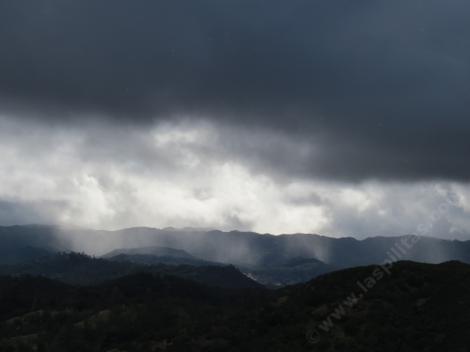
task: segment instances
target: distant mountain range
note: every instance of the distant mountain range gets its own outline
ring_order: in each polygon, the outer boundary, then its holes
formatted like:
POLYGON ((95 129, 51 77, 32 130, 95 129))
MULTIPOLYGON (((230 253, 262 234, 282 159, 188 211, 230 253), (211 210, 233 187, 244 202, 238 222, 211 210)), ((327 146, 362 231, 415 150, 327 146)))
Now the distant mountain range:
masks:
POLYGON ((249 277, 267 286, 279 286, 307 281, 319 275, 339 269, 381 263, 392 255, 396 260, 408 260, 426 263, 439 263, 454 260, 470 263, 470 241, 453 241, 422 237, 412 248, 397 250, 396 244, 410 237, 378 237, 361 240, 350 238, 331 238, 317 235, 299 234, 277 236, 238 231, 228 232, 191 229, 173 229, 133 228, 115 231, 101 231, 78 229, 66 229, 50 226, 14 226, 12 227, 0 227, 0 264, 16 264, 41 258, 50 253, 75 251, 103 257, 116 262, 129 262, 141 265, 154 265, 158 264, 175 265, 206 266, 234 265, 249 277))

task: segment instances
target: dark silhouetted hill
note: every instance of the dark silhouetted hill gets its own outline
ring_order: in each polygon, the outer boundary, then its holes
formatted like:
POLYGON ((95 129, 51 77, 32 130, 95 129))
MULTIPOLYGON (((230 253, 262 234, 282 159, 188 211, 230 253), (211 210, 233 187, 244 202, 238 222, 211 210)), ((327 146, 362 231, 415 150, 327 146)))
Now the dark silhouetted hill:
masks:
POLYGON ((0 351, 7 351, 200 351, 240 351, 257 352, 261 350, 284 351, 336 351, 353 352, 376 351, 401 351, 418 352, 467 351, 470 344, 470 265, 454 262, 437 265, 400 262, 371 286, 369 291, 353 305, 346 304, 355 293, 357 299, 362 291, 358 285, 373 277, 378 267, 372 266, 349 269, 324 275, 310 282, 273 291, 252 289, 232 290, 212 287, 173 276, 146 273, 134 274, 93 286, 72 286, 44 278, 26 277, 0 277, 0 351))
POLYGON ((62 281, 62 282, 79 285, 89 285, 107 281, 136 273, 147 273, 174 276, 202 283, 206 285, 236 289, 241 288, 258 288, 262 286, 241 273, 237 268, 228 265, 218 266, 162 265, 143 265, 122 261, 114 261, 97 258, 93 258, 83 254, 73 253, 61 253, 47 256, 30 262, 21 264, 0 266, 0 275, 9 275, 20 276, 24 275, 41 276, 62 281))

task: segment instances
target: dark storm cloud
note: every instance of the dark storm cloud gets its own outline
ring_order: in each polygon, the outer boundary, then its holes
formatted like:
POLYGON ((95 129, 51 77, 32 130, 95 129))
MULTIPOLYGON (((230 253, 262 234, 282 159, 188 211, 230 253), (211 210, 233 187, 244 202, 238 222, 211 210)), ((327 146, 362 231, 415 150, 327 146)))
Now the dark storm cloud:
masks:
POLYGON ((33 109, 37 115, 43 107, 43 116, 75 116, 76 112, 90 111, 117 118, 120 123, 146 123, 153 119, 179 113, 222 120, 224 124, 282 131, 287 137, 310 145, 309 158, 283 157, 278 148, 267 148, 256 141, 238 147, 241 155, 251 155, 272 167, 307 176, 353 180, 374 179, 437 179, 470 180, 470 170, 466 157, 470 151, 467 97, 470 92, 470 26, 466 18, 470 7, 464 0, 360 0, 356 1, 204 0, 133 1, 115 0, 53 0, 43 1, 23 0, 0 2, 0 94, 4 109, 33 109))

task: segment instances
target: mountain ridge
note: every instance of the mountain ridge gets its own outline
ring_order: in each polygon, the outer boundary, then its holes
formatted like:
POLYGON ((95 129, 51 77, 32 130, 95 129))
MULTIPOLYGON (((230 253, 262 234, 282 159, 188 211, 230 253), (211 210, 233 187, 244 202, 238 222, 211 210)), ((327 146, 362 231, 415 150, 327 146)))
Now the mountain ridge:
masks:
MULTIPOLYGON (((405 251, 397 252, 392 258, 391 253, 398 242, 415 237, 411 235, 392 237, 378 236, 360 240, 352 237, 333 238, 316 234, 269 235, 252 232, 231 231, 227 232, 216 230, 211 231, 188 229, 157 229, 145 227, 131 228, 113 231, 73 229, 49 226, 18 226, 14 227, 0 227, 0 248, 9 248, 9 253, 21 252, 23 248, 41 246, 59 251, 68 251, 81 252, 96 256, 101 256, 113 251, 127 251, 139 248, 150 248, 161 247, 183 252, 204 262, 230 265, 234 265, 244 273, 259 278, 264 285, 287 285, 305 281, 324 273, 344 268, 376 264, 380 264, 386 260, 408 260, 426 263, 438 263, 454 260, 470 263, 470 241, 437 239, 432 237, 419 237, 415 244, 405 251), (294 258, 305 262, 310 260, 310 266, 303 265, 293 266, 289 264, 294 258)), ((165 262, 163 258, 126 258, 132 260, 148 260, 165 262)), ((168 264, 178 264, 172 257, 168 264)))

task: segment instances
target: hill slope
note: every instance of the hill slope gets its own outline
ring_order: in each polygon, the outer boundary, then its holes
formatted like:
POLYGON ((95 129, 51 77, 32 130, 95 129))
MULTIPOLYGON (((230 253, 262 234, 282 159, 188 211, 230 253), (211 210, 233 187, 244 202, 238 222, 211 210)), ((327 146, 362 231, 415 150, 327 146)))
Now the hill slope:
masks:
POLYGON ((233 266, 204 266, 176 265, 143 265, 122 261, 115 261, 93 258, 83 254, 73 253, 61 253, 47 256, 32 262, 14 265, 0 266, 0 275, 12 275, 17 276, 26 275, 41 276, 71 284, 82 285, 92 285, 136 273, 148 273, 174 276, 198 282, 212 286, 230 288, 261 288, 262 286, 243 274, 233 266))
POLYGON ((195 351, 258 351, 262 350, 285 351, 426 351, 430 352, 453 351, 467 351, 470 344, 470 266, 455 262, 433 265, 402 262, 395 265, 389 273, 377 281, 367 294, 350 307, 345 303, 352 293, 359 294, 358 282, 364 283, 378 267, 361 267, 328 274, 306 284, 289 287, 275 291, 230 291, 204 286, 178 278, 136 274, 93 287, 74 287, 44 279, 30 278, 0 278, 0 290, 2 297, 0 304, 0 350, 10 351, 31 350, 32 346, 48 351, 195 351))

